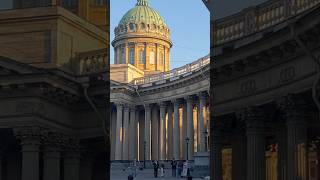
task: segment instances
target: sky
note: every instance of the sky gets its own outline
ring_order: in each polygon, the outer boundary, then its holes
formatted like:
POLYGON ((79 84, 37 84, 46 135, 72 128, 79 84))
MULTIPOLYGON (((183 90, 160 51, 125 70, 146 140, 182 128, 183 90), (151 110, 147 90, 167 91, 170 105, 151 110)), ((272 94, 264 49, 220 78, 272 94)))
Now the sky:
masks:
MULTIPOLYGON (((163 17, 171 32, 171 39, 173 43, 170 54, 171 62, 170 67, 171 69, 179 67, 197 60, 198 59, 209 54, 210 50, 210 14, 209 12, 201 0, 149 0, 151 7, 158 11, 162 17, 163 17)), ((118 24, 122 17, 127 11, 135 6, 137 0, 111 0, 111 17, 110 15, 111 27, 110 32, 111 42, 114 38, 114 29, 118 24)), ((111 47, 111 62, 113 65, 114 59, 114 53, 112 45, 111 47)))

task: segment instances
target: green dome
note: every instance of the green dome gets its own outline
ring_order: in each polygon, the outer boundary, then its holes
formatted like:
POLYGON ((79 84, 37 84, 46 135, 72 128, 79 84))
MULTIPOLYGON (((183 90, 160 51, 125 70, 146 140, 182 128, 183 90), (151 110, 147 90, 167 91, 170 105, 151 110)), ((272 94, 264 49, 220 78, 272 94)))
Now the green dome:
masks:
POLYGON ((126 25, 130 23, 138 24, 143 23, 152 25, 153 24, 157 26, 166 26, 166 24, 162 17, 160 16, 158 12, 150 7, 149 4, 148 0, 138 0, 135 7, 128 11, 122 18, 119 24, 119 26, 122 25, 126 25))

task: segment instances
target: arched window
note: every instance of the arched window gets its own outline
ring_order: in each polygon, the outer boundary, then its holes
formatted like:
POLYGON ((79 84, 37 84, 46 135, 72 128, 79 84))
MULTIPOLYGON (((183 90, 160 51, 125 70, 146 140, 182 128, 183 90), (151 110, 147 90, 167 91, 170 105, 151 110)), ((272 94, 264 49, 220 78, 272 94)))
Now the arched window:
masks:
POLYGON ((132 23, 129 24, 129 28, 132 32, 134 29, 134 24, 132 23))
POLYGON ((143 23, 142 22, 140 27, 142 31, 143 30, 145 29, 145 24, 143 23))
POLYGON ((134 48, 130 48, 129 55, 129 60, 130 64, 134 65, 134 48))
POLYGON ((150 64, 155 64, 155 55, 154 51, 150 51, 150 64))
POLYGON ((145 51, 144 50, 140 50, 139 53, 139 62, 140 64, 144 64, 145 62, 145 51))

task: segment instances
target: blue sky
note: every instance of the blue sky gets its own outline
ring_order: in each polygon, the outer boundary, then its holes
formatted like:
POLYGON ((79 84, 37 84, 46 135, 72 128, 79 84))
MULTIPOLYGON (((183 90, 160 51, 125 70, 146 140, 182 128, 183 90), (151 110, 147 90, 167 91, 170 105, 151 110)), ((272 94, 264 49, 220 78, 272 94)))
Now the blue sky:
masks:
MULTIPOLYGON (((173 44, 171 51, 171 69, 179 67, 196 60, 199 58, 209 54, 210 48, 210 16, 209 12, 201 0, 149 0, 152 7, 157 10, 164 19, 171 31, 171 37, 173 44)), ((118 24, 124 14, 136 4, 136 0, 111 0, 111 28, 110 30, 111 42, 114 38, 114 29, 118 24)), ((114 59, 113 47, 111 45, 111 62, 113 65, 114 59)))

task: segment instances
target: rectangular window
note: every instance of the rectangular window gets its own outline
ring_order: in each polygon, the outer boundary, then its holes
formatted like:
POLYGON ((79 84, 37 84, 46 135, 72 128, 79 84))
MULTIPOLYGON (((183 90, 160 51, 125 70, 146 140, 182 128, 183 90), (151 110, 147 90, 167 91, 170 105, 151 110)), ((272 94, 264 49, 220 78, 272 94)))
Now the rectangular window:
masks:
POLYGON ((106 5, 107 3, 107 1, 105 0, 93 0, 93 3, 96 5, 106 5))
POLYGON ((121 56, 122 64, 126 64, 126 53, 125 48, 122 48, 121 52, 121 56))
POLYGON ((152 50, 150 53, 150 64, 155 64, 155 54, 152 50))
POLYGON ((160 65, 164 65, 164 53, 162 51, 160 54, 160 65))
POLYGON ((139 62, 140 64, 144 64, 145 62, 145 51, 144 50, 140 50, 139 55, 139 62))
POLYGON ((61 3, 63 7, 72 7, 77 5, 77 0, 62 0, 61 3))
POLYGON ((129 52, 129 60, 130 64, 134 65, 134 50, 132 47, 129 52))

